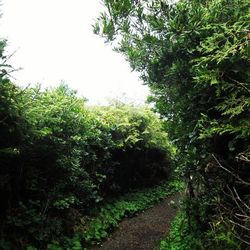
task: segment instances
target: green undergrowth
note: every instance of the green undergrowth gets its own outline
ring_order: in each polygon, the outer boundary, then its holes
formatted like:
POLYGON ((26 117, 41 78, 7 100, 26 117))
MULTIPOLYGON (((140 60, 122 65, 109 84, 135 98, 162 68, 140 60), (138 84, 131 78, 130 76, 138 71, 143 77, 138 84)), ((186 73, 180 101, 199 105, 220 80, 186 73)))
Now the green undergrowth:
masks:
MULTIPOLYGON (((94 213, 94 215, 89 218, 84 227, 85 229, 83 233, 76 235, 73 239, 68 239, 65 245, 67 245, 66 249, 73 250, 85 250, 94 245, 99 243, 109 235, 112 230, 118 226, 120 221, 125 218, 134 216, 139 213, 153 206, 165 197, 181 191, 184 189, 184 183, 179 181, 171 181, 163 182, 159 185, 152 187, 134 191, 121 196, 117 199, 111 200, 105 203, 98 209, 94 213)), ((49 250, 60 250, 65 249, 61 247, 59 243, 55 242, 49 244, 47 248, 49 250)), ((36 248, 31 247, 27 250, 35 250, 36 248)))
POLYGON ((216 250, 220 250, 224 249, 229 250, 241 250, 245 249, 240 242, 236 239, 231 231, 224 228, 220 226, 219 230, 208 229, 207 231, 190 229, 188 219, 185 212, 182 208, 177 215, 172 223, 171 227, 170 232, 167 238, 161 241, 160 244, 159 250, 209 250, 211 249, 216 250))
POLYGON ((157 186, 133 192, 134 193, 128 193, 122 196, 115 201, 106 203, 100 210, 96 217, 91 219, 88 224, 87 229, 85 233, 82 237, 87 245, 92 245, 97 243, 108 236, 109 232, 114 228, 118 226, 119 222, 126 217, 131 217, 153 206, 153 205, 167 196, 183 190, 184 186, 183 182, 175 181, 170 182, 164 182, 157 186))
POLYGON ((185 215, 181 210, 177 215, 172 223, 170 232, 167 238, 166 239, 161 241, 159 250, 187 250, 204 249, 200 246, 202 248, 198 248, 199 244, 198 240, 192 236, 194 235, 189 231, 187 219, 185 215))

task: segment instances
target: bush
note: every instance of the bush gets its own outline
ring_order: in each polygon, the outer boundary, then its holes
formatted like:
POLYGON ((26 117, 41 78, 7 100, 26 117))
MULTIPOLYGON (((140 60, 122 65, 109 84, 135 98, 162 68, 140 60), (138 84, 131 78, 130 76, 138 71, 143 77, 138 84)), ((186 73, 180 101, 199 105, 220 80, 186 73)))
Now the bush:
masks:
POLYGON ((48 243, 53 242, 64 245, 70 244, 69 240, 81 226, 81 219, 86 215, 107 196, 118 195, 134 188, 153 185, 170 175, 171 163, 171 146, 159 120, 147 107, 133 107, 125 104, 106 107, 86 108, 84 99, 77 97, 76 92, 69 89, 65 84, 53 89, 41 90, 39 86, 23 90, 13 85, 10 81, 7 80, 0 85, 1 95, 0 131, 3 136, 0 140, 1 168, 1 181, 0 192, 3 194, 1 212, 3 222, 1 226, 2 243, 7 250, 9 241, 15 249, 23 249, 30 243, 40 249, 46 247, 48 243))
POLYGON ((122 192, 127 191, 131 188, 149 186, 158 182, 164 178, 167 178, 170 174, 172 165, 171 160, 174 154, 174 149, 169 142, 167 133, 164 132, 162 124, 158 117, 147 107, 135 107, 131 105, 126 105, 116 101, 113 105, 106 107, 93 107, 93 111, 103 124, 106 124, 112 139, 113 145, 110 151, 112 156, 113 164, 114 165, 104 170, 103 174, 107 176, 105 189, 109 189, 112 193, 117 192, 122 192), (111 182, 113 186, 109 186, 111 182))

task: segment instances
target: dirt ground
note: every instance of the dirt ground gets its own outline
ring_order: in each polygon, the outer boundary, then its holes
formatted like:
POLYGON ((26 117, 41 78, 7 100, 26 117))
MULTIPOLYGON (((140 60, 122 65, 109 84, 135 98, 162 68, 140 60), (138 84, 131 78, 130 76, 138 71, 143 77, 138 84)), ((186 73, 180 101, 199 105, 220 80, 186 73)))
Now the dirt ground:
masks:
POLYGON ((131 218, 125 219, 119 224, 119 228, 111 234, 109 238, 98 246, 91 248, 93 250, 101 249, 104 250, 151 250, 158 249, 159 244, 161 239, 163 239, 167 234, 169 230, 171 223, 175 216, 177 211, 174 207, 170 205, 170 202, 173 201, 178 204, 180 198, 180 194, 175 194, 177 195, 170 196, 154 206, 154 207, 147 210, 135 217, 131 218))

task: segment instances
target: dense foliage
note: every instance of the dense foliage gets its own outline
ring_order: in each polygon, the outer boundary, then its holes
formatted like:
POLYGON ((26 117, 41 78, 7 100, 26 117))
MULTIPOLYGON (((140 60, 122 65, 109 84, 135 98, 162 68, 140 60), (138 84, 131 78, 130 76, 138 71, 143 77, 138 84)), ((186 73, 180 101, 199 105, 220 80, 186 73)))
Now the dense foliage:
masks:
POLYGON ((77 97, 76 93, 63 84, 56 89, 42 90, 38 87, 23 89, 16 86, 9 79, 13 70, 4 54, 5 41, 0 41, 0 191, 1 198, 0 217, 0 247, 4 249, 24 249, 29 245, 28 249, 81 249, 83 244, 92 243, 106 236, 109 229, 116 225, 123 216, 133 214, 146 208, 164 194, 161 188, 143 193, 130 194, 116 198, 134 188, 148 187, 168 177, 172 169, 185 179, 188 189, 184 208, 174 223, 169 238, 161 243, 161 249, 246 249, 250 242, 249 234, 250 224, 249 174, 250 154, 250 82, 249 51, 250 27, 249 1, 239 0, 182 0, 169 2, 164 0, 103 0, 107 10, 102 14, 93 29, 113 43, 117 51, 124 54, 134 70, 140 71, 142 80, 152 89, 149 100, 155 104, 155 109, 162 118, 164 123, 146 107, 136 107, 116 102, 107 107, 86 107, 84 99, 77 97), (99 208, 100 214, 90 222, 87 217, 99 208), (119 199, 111 205, 105 202, 112 197, 119 199), (179 163, 176 167, 172 162, 173 158, 179 163))
MULTIPOLYGON (((150 101, 154 102, 156 111, 160 113, 165 122, 168 133, 178 148, 178 158, 180 165, 177 170, 185 178, 189 188, 189 199, 187 208, 188 226, 194 231, 198 227, 201 232, 209 230, 216 235, 230 232, 243 250, 250 243, 249 232, 250 224, 249 215, 250 211, 249 196, 250 132, 250 105, 249 24, 249 1, 235 0, 181 0, 174 3, 160 0, 152 1, 141 0, 137 1, 128 0, 124 1, 105 0, 106 11, 102 13, 94 27, 95 32, 105 37, 107 41, 113 42, 116 50, 124 54, 134 70, 139 71, 143 80, 151 88, 152 94, 150 101)), ((220 237, 221 245, 226 238, 220 237)))
POLYGON ((40 86, 22 89, 12 84, 8 77, 9 72, 4 68, 9 66, 4 64, 1 69, 0 98, 0 182, 1 206, 0 245, 1 249, 25 249, 29 244, 39 249, 46 249, 53 246, 53 241, 65 248, 77 249, 80 243, 74 240, 73 236, 82 234, 82 240, 85 236, 85 218, 94 209, 111 196, 116 197, 134 188, 147 187, 158 183, 169 176, 171 168, 171 158, 174 153, 158 117, 146 107, 136 107, 119 103, 106 107, 97 107, 87 108, 84 99, 77 97, 76 93, 69 89, 65 84, 53 89, 41 90, 40 86))
POLYGON ((130 187, 141 187, 150 185, 163 178, 168 176, 171 169, 171 157, 173 157, 175 152, 173 147, 169 142, 167 134, 163 129, 162 123, 156 115, 147 107, 136 107, 128 105, 125 105, 119 102, 114 102, 113 105, 105 107, 94 107, 92 110, 97 116, 101 123, 106 125, 114 143, 113 147, 110 150, 112 157, 112 159, 115 165, 105 169, 107 177, 105 184, 107 184, 106 188, 121 189, 127 190, 130 187), (113 186, 109 185, 113 182, 113 186))

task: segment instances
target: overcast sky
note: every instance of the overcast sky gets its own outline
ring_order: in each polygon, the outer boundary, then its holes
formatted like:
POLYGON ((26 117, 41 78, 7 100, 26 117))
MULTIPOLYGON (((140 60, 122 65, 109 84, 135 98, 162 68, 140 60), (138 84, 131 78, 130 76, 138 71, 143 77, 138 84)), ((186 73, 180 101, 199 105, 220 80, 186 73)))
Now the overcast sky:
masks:
POLYGON ((65 81, 71 88, 78 90, 79 94, 88 98, 91 103, 103 103, 106 98, 120 97, 125 93, 128 99, 142 103, 148 94, 148 88, 139 81, 137 73, 131 71, 128 64, 122 56, 113 51, 110 46, 104 44, 104 40, 92 33, 92 25, 96 17, 103 7, 100 0, 90 0, 86 1, 80 0, 2 0, 1 11, 3 15, 0 21, 1 32, 0 36, 8 39, 8 49, 9 53, 17 51, 11 60, 11 64, 16 68, 21 67, 23 69, 15 75, 17 82, 23 86, 30 84, 42 83, 42 86, 53 86, 58 85, 61 81, 65 81))

